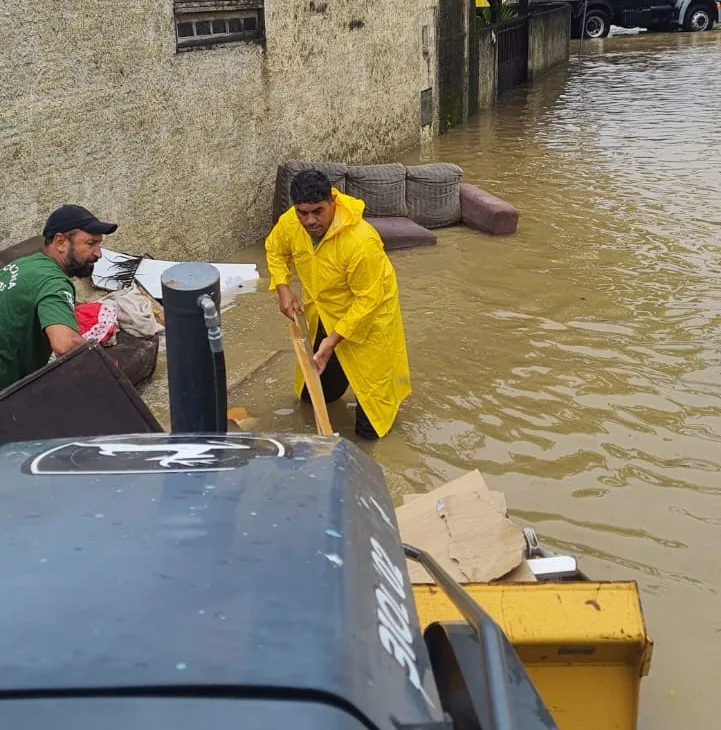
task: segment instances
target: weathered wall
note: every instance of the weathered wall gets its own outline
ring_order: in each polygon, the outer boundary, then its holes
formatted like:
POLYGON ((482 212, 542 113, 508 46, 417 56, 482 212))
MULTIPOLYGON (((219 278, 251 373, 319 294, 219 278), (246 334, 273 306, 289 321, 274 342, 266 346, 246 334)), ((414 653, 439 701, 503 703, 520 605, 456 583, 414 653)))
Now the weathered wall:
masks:
POLYGON ((530 81, 549 70, 568 61, 570 49, 570 35, 571 13, 570 6, 563 6, 544 12, 529 16, 529 44, 528 77, 530 81))
POLYGON ((478 61, 479 65, 478 84, 479 109, 485 109, 495 104, 497 96, 497 74, 498 70, 496 37, 492 29, 489 27, 478 30, 478 61))
POLYGON ((419 20, 421 27, 421 69, 420 73, 422 94, 429 94, 432 104, 432 124, 425 124, 425 119, 421 131, 421 142, 427 142, 438 134, 439 127, 438 52, 438 10, 437 2, 432 6, 427 6, 425 10, 420 13, 419 20))
POLYGON ((430 83, 428 67, 436 68, 435 45, 422 52, 422 25, 433 18, 437 0, 336 0, 316 4, 301 0, 266 0, 266 46, 247 44, 176 54, 172 0, 41 0, 5 0, 0 6, 0 223, 0 248, 37 233, 49 211, 63 202, 79 202, 104 218, 118 221, 122 226, 112 240, 115 248, 159 256, 217 258, 260 240, 270 224, 272 182, 277 162, 292 158, 372 162, 387 159, 419 141, 420 91, 430 83))
POLYGON ((478 32, 479 30, 476 18, 476 11, 475 0, 469 0, 467 7, 468 18, 467 23, 467 40, 466 47, 468 68, 467 99, 467 117, 475 115, 479 110, 479 49, 478 32))
POLYGON ((439 132, 444 132, 464 122, 467 118, 468 78, 468 0, 439 0, 437 40, 439 103, 439 132))

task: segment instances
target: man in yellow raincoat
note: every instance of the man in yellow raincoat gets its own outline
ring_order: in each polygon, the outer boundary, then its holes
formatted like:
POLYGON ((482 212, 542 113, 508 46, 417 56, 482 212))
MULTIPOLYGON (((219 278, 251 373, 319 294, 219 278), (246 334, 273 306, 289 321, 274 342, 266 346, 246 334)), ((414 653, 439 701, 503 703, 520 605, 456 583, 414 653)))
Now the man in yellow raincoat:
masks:
MULTIPOLYGON (((292 182, 290 191, 293 207, 282 215, 266 240, 265 247, 271 279, 270 291, 278 291, 281 312, 290 318, 302 307, 289 287, 293 265, 303 287, 303 308, 308 320, 310 335, 314 342, 314 362, 320 374, 326 402, 340 399, 350 383, 357 399, 356 434, 369 439, 383 437, 391 429, 401 404, 411 391, 409 368, 395 271, 374 228, 363 219, 364 202, 341 193, 331 186, 327 176, 319 171, 309 170, 298 173, 292 182)), ((301 372, 296 369, 296 395, 307 398, 301 372)))

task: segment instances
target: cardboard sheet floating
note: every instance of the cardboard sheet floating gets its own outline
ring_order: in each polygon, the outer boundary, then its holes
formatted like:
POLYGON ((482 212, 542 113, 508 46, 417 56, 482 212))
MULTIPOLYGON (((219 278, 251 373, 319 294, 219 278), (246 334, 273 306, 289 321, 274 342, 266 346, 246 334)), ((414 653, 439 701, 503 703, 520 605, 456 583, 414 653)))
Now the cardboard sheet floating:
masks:
MULTIPOLYGON (((510 580, 534 580, 529 570, 524 570, 525 539, 520 528, 508 518, 505 497, 502 493, 489 491, 479 471, 473 471, 426 494, 407 496, 404 504, 396 510, 402 540, 431 554, 444 569, 459 583, 483 583, 506 577, 510 580)), ((434 582, 418 563, 407 561, 412 584, 429 584, 434 582)))

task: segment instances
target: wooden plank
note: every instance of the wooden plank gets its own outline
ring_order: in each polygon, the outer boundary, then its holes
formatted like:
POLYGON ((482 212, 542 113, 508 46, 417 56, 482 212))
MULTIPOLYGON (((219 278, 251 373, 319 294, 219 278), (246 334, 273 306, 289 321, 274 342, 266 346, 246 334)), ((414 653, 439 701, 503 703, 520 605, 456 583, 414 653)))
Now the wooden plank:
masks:
POLYGON ((292 322, 288 324, 293 345, 313 407, 318 434, 325 436, 333 436, 333 431, 328 414, 319 375, 312 360, 312 353, 307 339, 302 336, 301 330, 296 322, 292 322))

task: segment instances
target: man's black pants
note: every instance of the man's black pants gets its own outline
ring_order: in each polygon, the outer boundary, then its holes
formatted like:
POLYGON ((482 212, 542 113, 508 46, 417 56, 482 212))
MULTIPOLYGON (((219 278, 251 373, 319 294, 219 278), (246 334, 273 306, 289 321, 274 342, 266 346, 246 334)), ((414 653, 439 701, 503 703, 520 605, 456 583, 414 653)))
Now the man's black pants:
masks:
MULTIPOLYGON (((320 377, 322 387, 326 403, 333 403, 341 398, 349 386, 349 382, 335 353, 333 353, 320 377)), ((357 402, 355 432, 360 437, 371 440, 379 438, 377 434, 359 403, 357 402)), ((318 330, 313 350, 317 351, 322 340, 327 336, 321 321, 319 319, 318 330)), ((302 400, 309 402, 310 397, 306 387, 304 387, 301 396, 302 400)))

